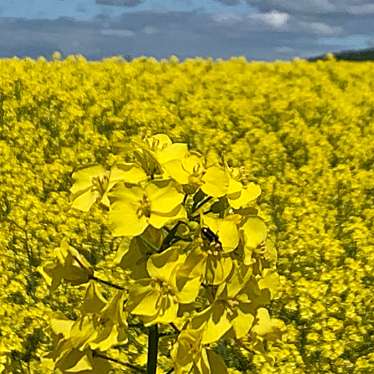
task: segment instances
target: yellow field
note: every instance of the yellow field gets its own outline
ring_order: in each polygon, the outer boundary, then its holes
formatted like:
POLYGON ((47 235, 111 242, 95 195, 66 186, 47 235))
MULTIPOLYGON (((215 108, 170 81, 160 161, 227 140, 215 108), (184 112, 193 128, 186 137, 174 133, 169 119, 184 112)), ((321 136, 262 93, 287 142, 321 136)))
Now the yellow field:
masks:
POLYGON ((278 248, 278 270, 282 277, 282 290, 272 306, 272 315, 283 320, 289 328, 282 342, 269 348, 276 361, 273 366, 258 354, 246 359, 236 356, 241 352, 227 353, 227 361, 240 372, 261 373, 374 373, 374 367, 374 249, 373 245, 374 195, 374 63, 349 63, 330 61, 311 63, 303 61, 267 63, 249 63, 240 58, 224 62, 196 59, 180 63, 175 59, 159 62, 152 59, 137 59, 130 63, 117 58, 94 63, 77 56, 61 61, 0 59, 0 346, 0 373, 49 373, 48 360, 39 361, 50 343, 46 331, 49 311, 60 311, 72 318, 80 297, 79 290, 62 289, 51 295, 36 270, 63 238, 68 238, 94 263, 113 252, 114 244, 98 208, 88 215, 69 210, 69 189, 72 184, 71 173, 78 168, 95 163, 112 164, 119 149, 126 146, 129 138, 147 134, 167 133, 173 140, 187 142, 191 148, 201 151, 216 150, 232 165, 243 165, 248 173, 248 180, 259 183, 263 191, 259 203, 278 248))

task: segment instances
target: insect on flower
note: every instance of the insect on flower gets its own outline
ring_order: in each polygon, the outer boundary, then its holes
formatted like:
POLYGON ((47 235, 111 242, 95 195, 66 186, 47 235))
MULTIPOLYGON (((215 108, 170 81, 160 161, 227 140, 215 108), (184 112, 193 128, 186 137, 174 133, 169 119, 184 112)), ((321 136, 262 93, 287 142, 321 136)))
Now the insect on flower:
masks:
POLYGON ((209 241, 209 243, 219 243, 219 237, 210 229, 206 227, 203 227, 201 230, 201 231, 203 238, 209 241))

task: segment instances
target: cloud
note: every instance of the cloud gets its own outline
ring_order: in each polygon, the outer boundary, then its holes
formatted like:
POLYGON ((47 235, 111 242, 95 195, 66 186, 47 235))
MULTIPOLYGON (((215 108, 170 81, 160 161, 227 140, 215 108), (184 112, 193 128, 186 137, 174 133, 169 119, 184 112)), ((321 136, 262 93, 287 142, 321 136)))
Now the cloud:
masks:
POLYGON ((332 3, 342 2, 340 0, 281 0, 247 0, 246 2, 251 5, 258 7, 259 9, 267 11, 273 9, 284 11, 292 14, 296 13, 309 14, 318 14, 332 12, 336 10, 336 6, 332 3))
POLYGON ((372 48, 374 48, 374 37, 372 38, 369 40, 368 39, 367 46, 367 47, 372 48))
POLYGON ((232 6, 237 5, 243 2, 240 0, 216 0, 219 2, 225 5, 232 6))
POLYGON ((347 8, 348 12, 353 15, 365 15, 374 14, 374 4, 362 4, 358 5, 353 5, 347 8))
POLYGON ((159 32, 160 31, 156 28, 152 26, 146 25, 148 26, 145 26, 142 30, 142 32, 148 35, 153 35, 159 32))
POLYGON ((82 3, 78 3, 76 7, 77 8, 75 8, 78 13, 83 13, 83 14, 88 12, 86 5, 87 4, 82 3))
POLYGON ((112 29, 108 28, 110 29, 104 29, 100 30, 100 34, 106 36, 125 37, 132 37, 136 35, 136 34, 134 31, 126 29, 112 29))
POLYGON ((96 0, 96 4, 101 5, 115 6, 134 7, 139 5, 145 0, 96 0))
POLYGON ((255 13, 251 14, 248 16, 250 19, 257 20, 273 28, 277 29, 281 28, 286 25, 290 17, 288 13, 276 11, 274 9, 273 11, 262 13, 255 13))
POLYGON ((340 48, 346 46, 347 44, 348 43, 352 45, 360 45, 362 49, 363 48, 370 47, 370 42, 371 38, 366 35, 358 34, 353 34, 348 36, 342 37, 323 37, 318 40, 318 43, 322 45, 338 47, 340 46, 340 48))
POLYGON ((247 3, 247 4, 255 7, 261 11, 265 11, 265 12, 273 10, 283 11, 292 14, 316 15, 329 14, 335 14, 339 13, 355 15, 370 14, 374 14, 374 4, 368 0, 215 0, 220 3, 231 6, 247 3))
POLYGON ((215 22, 229 25, 232 24, 243 21, 244 17, 241 15, 236 14, 232 13, 217 13, 212 15, 212 18, 215 22))
POLYGON ((301 28, 310 33, 322 36, 333 36, 341 34, 343 31, 342 27, 336 26, 332 26, 328 24, 321 22, 301 22, 299 23, 301 27, 301 28))
POLYGON ((137 57, 143 55, 164 58, 173 54, 182 58, 198 56, 217 58, 228 58, 232 56, 243 55, 250 59, 265 60, 291 58, 295 56, 306 57, 340 49, 351 49, 360 45, 366 46, 370 40, 374 40, 374 25, 371 16, 322 15, 316 18, 304 15, 297 17, 287 12, 278 10, 260 11, 236 14, 231 8, 226 8, 231 12, 211 14, 199 11, 171 12, 138 11, 128 12, 115 16, 101 15, 87 21, 65 18, 50 20, 40 20, 0 18, 0 56, 26 56, 36 57, 43 55, 47 57, 57 50, 61 51, 64 55, 81 53, 90 59, 98 59, 109 56, 118 55, 137 57), (348 39, 351 34, 361 34, 362 38, 348 39))
POLYGON ((291 55, 295 53, 295 49, 291 47, 287 46, 278 46, 280 47, 276 47, 275 50, 276 52, 282 55, 291 55))
MULTIPOLYGON (((262 21, 263 24, 282 32, 299 33, 299 37, 303 37, 307 38, 312 36, 321 37, 335 37, 340 36, 347 40, 346 45, 347 48, 360 48, 364 45, 360 43, 354 46, 353 39, 346 38, 352 34, 357 34, 374 35, 374 24, 372 20, 374 13, 374 3, 370 0, 247 0, 235 1, 215 0, 223 4, 232 5, 249 4, 248 11, 253 13, 248 17, 253 20, 262 21)), ((233 7, 227 8, 232 12, 233 7)))

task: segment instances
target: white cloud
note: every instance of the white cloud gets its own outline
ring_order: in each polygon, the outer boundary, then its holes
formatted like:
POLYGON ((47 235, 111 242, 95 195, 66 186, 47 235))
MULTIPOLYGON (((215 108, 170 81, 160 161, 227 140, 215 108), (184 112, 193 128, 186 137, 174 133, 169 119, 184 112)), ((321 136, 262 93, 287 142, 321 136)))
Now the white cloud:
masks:
POLYGON ((135 32, 131 30, 123 29, 104 29, 100 31, 101 35, 108 36, 127 37, 131 37, 135 36, 135 32))
POLYGON ((146 26, 142 29, 143 33, 144 33, 148 35, 152 35, 158 33, 159 31, 158 29, 152 26, 146 26))
POLYGON ((355 15, 365 15, 374 14, 374 4, 362 4, 360 5, 353 5, 349 7, 347 9, 350 14, 355 15))
POLYGON ((275 9, 285 11, 291 14, 296 12, 299 13, 315 14, 326 13, 332 12, 336 10, 336 4, 333 3, 343 2, 341 0, 245 0, 249 4, 255 6, 262 10, 275 9))
POLYGON ((288 13, 276 11, 277 10, 271 10, 273 11, 262 13, 258 13, 250 14, 249 17, 251 19, 257 20, 273 28, 278 29, 284 27, 287 23, 290 17, 288 13))
MULTIPOLYGON (((0 17, 0 56, 50 56, 53 51, 61 50, 64 55, 71 53, 79 53, 94 59, 115 55, 137 56, 146 55, 164 58, 173 54, 181 58, 197 56, 219 58, 228 58, 232 56, 243 55, 250 59, 269 60, 276 58, 291 58, 297 55, 306 57, 344 49, 355 49, 371 45, 374 41, 373 16, 354 16, 344 13, 318 16, 297 14, 293 15, 285 10, 275 10, 271 8, 268 10, 240 12, 238 17, 214 16, 222 23, 214 21, 213 15, 203 11, 163 12, 154 11, 124 12, 111 17, 102 15, 88 20, 75 20, 64 17, 53 20, 31 20, 19 18, 15 19, 0 17), (362 35, 354 38, 350 35, 362 35)), ((231 13, 235 15, 232 7, 226 12, 224 8, 220 13, 231 13)))
POLYGON ((374 13, 374 5, 372 0, 240 0, 215 0, 227 5, 237 5, 242 3, 246 3, 257 8, 261 11, 265 12, 273 9, 286 12, 292 14, 299 13, 297 14, 311 15, 318 16, 316 15, 342 13, 356 15, 365 15, 374 13))
POLYGON ((133 7, 138 5, 142 3, 144 1, 142 0, 96 0, 96 4, 101 5, 118 6, 133 7))
POLYGON ((354 45, 356 49, 370 47, 370 37, 366 35, 360 34, 353 34, 348 36, 334 37, 323 37, 318 40, 318 44, 328 46, 333 46, 336 48, 340 48, 345 49, 352 48, 354 45))
POLYGON ((322 22, 301 22, 299 23, 303 30, 310 33, 322 36, 333 36, 341 34, 343 31, 342 27, 336 26, 332 26, 322 22))
POLYGON ((276 52, 283 55, 293 54, 295 52, 294 48, 286 46, 279 46, 281 47, 277 47, 274 49, 275 51, 276 52))
POLYGON ((230 13, 218 13, 212 15, 212 18, 215 22, 229 25, 234 23, 242 21, 243 17, 238 14, 230 13))

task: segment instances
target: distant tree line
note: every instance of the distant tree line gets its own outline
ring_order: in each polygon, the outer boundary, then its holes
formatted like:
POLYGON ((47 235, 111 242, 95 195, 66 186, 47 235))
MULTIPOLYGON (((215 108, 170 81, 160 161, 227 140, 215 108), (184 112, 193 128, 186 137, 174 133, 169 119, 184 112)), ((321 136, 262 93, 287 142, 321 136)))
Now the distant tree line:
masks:
MULTIPOLYGON (((367 49, 348 51, 344 51, 333 53, 332 54, 336 60, 357 61, 374 61, 374 48, 371 48, 367 49)), ((325 55, 321 55, 307 59, 310 61, 316 61, 320 60, 325 59, 327 58, 329 54, 323 54, 325 55)))

